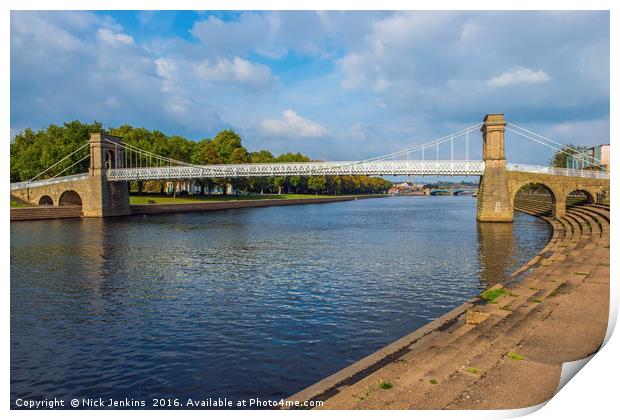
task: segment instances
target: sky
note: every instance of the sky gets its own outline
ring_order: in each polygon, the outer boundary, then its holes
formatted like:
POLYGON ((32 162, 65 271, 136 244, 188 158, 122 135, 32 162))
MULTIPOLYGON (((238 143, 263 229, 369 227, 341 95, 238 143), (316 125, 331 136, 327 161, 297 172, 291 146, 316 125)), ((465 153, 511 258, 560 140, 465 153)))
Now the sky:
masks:
MULTIPOLYGON (((454 12, 350 12, 60 11, 11 11, 11 137, 28 127, 37 129, 74 120, 103 122, 105 128, 126 124, 184 136, 196 140, 213 137, 220 129, 236 129, 249 151, 268 149, 275 153, 298 151, 317 159, 344 160, 367 159, 420 144, 480 122, 486 113, 504 113, 507 120, 559 141, 584 145, 609 144, 609 40, 609 12, 482 12, 476 11, 454 12)), ((507 156, 514 163, 546 164, 553 150, 507 132, 507 156)), ((473 132, 470 157, 480 156, 480 134, 473 132)), ((455 158, 465 158, 462 141, 454 148, 455 158)), ((449 146, 439 151, 443 159, 450 153, 449 146)))

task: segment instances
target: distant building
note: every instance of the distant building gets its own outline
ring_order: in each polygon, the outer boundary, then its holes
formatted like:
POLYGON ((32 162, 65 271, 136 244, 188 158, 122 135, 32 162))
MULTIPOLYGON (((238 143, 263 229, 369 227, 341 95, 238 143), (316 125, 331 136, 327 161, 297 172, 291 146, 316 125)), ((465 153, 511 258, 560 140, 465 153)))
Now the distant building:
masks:
POLYGON ((589 170, 600 170, 603 168, 608 171, 610 170, 610 144, 605 144, 586 149, 576 154, 567 156, 566 161, 566 166, 568 169, 589 170))
POLYGON ((399 184, 395 184, 389 189, 388 194, 411 194, 417 192, 421 192, 425 184, 417 184, 410 182, 404 182, 399 184))
MULTIPOLYGON (((197 195, 201 193, 201 187, 199 183, 189 180, 191 181, 169 181, 165 182, 165 186, 164 190, 167 194, 182 193, 186 193, 190 195, 197 195)), ((223 188, 218 185, 211 185, 211 194, 223 194, 223 188)), ((226 189, 226 193, 231 195, 237 193, 237 189, 231 184, 227 184, 226 189)))

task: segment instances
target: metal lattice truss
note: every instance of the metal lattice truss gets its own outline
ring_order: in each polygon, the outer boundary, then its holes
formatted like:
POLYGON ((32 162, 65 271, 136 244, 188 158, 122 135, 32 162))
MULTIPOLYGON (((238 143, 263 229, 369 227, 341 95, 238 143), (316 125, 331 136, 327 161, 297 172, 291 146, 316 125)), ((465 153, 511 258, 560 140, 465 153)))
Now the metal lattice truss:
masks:
POLYGON ((507 166, 508 171, 544 174, 571 177, 590 178, 599 179, 610 179, 610 173, 605 171, 571 169, 559 168, 522 164, 509 164, 507 166))
MULTIPOLYGON (((412 160, 408 161, 337 162, 314 162, 292 163, 189 166, 176 166, 112 169, 107 170, 108 181, 119 182, 141 180, 167 180, 213 178, 256 177, 332 175, 336 176, 351 175, 386 176, 431 176, 435 175, 454 176, 481 176, 484 171, 484 161, 426 161, 412 160)), ((507 169, 511 171, 597 179, 610 179, 610 172, 553 168, 542 166, 518 164, 508 164, 507 169)), ((11 190, 75 181, 87 178, 87 173, 30 182, 11 183, 11 190)))
POLYGON ((57 177, 53 178, 34 181, 27 181, 23 182, 11 183, 10 190, 16 190, 56 184, 62 183, 69 182, 79 181, 88 178, 88 173, 83 173, 81 174, 73 175, 61 177, 57 177))
POLYGON ((111 169, 107 171, 107 177, 110 181, 156 180, 179 179, 255 177, 292 176, 316 176, 329 175, 338 176, 355 175, 378 176, 412 176, 435 175, 458 176, 481 176, 484 170, 484 161, 448 161, 396 160, 392 161, 350 162, 346 161, 332 162, 269 163, 265 164, 248 164, 172 166, 139 168, 129 168, 111 169))

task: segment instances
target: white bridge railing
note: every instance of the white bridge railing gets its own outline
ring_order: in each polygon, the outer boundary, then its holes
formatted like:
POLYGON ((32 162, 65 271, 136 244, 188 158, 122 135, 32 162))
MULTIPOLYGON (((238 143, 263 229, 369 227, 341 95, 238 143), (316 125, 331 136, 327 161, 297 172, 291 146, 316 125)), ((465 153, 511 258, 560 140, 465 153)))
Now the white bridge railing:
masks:
MULTIPOLYGON (((243 177, 300 176, 328 175, 409 176, 439 175, 450 176, 481 176, 484 171, 484 161, 443 161, 398 160, 394 161, 381 161, 361 162, 349 161, 252 164, 169 166, 109 169, 107 173, 108 180, 115 182, 142 180, 160 180, 243 177)), ((610 172, 567 169, 523 164, 508 164, 506 168, 510 171, 585 178, 610 179, 610 172)), ((88 173, 36 181, 12 183, 11 190, 15 190, 87 179, 88 173)))
POLYGON ((23 182, 11 183, 11 190, 25 189, 39 186, 50 185, 67 182, 76 181, 88 178, 88 173, 83 173, 81 174, 73 175, 35 181, 27 181, 23 182))
POLYGON ((108 180, 113 181, 213 178, 238 177, 304 176, 324 175, 412 176, 421 175, 432 175, 481 176, 484 170, 484 161, 445 161, 397 160, 395 161, 381 161, 361 162, 351 161, 250 164, 173 166, 138 168, 126 168, 112 169, 107 171, 108 180))
POLYGON ((580 170, 574 169, 557 168, 533 165, 521 164, 509 164, 506 166, 509 171, 533 173, 553 175, 572 177, 603 179, 610 179, 610 173, 605 171, 580 170))

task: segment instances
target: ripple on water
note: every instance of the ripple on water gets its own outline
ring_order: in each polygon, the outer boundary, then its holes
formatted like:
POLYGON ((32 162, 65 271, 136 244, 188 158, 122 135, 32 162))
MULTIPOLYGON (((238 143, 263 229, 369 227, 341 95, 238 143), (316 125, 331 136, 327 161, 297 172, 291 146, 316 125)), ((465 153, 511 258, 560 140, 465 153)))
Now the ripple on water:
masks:
POLYGON ((70 397, 76 396, 125 398, 176 397, 280 398, 291 394, 353 362, 443 314, 494 282, 501 281, 540 250, 549 239, 550 229, 544 221, 517 213, 514 226, 482 227, 475 222, 475 200, 469 197, 406 197, 340 203, 98 220, 69 220, 11 224, 11 398, 70 397))

